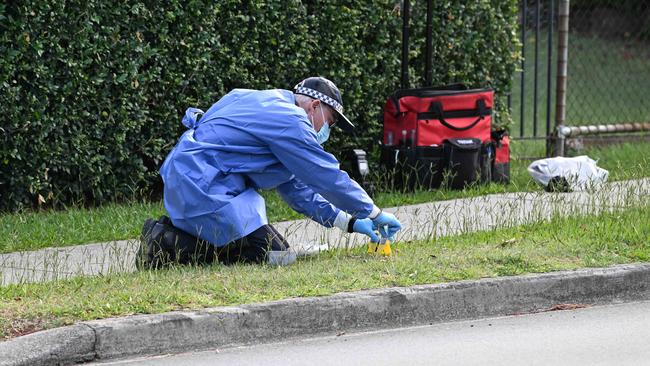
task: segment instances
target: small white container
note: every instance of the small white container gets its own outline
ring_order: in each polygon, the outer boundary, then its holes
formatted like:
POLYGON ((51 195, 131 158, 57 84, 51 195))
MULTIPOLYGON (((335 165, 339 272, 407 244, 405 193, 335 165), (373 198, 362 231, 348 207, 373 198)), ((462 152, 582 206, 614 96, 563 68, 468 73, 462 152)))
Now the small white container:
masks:
POLYGON ((296 253, 292 250, 285 251, 267 251, 267 261, 269 265, 282 266, 289 265, 296 261, 296 253))

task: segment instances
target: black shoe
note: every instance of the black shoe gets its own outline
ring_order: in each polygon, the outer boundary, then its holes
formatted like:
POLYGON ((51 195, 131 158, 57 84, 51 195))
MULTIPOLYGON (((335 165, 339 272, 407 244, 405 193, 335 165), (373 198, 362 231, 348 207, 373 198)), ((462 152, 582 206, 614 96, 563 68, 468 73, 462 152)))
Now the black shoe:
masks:
POLYGON ((169 217, 165 216, 161 216, 157 222, 152 219, 147 219, 144 224, 141 236, 141 245, 136 263, 137 269, 156 269, 161 268, 171 263, 186 264, 208 264, 213 262, 215 257, 213 245, 203 240, 197 238, 173 226, 169 217))
POLYGON ((162 267, 163 248, 161 246, 161 240, 163 235, 164 227, 159 224, 159 221, 149 218, 144 223, 140 239, 140 247, 137 254, 136 261, 136 266, 139 270, 146 269, 157 269, 162 267))

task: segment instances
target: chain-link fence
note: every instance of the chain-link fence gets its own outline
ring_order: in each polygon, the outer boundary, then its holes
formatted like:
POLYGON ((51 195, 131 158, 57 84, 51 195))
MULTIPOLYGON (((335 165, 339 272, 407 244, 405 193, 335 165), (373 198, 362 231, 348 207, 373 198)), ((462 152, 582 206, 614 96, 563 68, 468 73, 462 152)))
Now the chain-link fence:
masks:
POLYGON ((626 122, 650 122, 650 103, 648 99, 650 92, 650 2, 644 0, 573 0, 570 7, 569 64, 567 87, 567 107, 566 124, 571 125, 598 124, 616 124, 626 122))
MULTIPOLYGON (((571 126, 650 122, 650 103, 647 99, 650 94, 650 3, 646 0, 571 0, 569 16, 568 68, 565 124, 571 126)), ((554 131, 558 42, 558 10, 559 0, 523 0, 520 4, 520 27, 523 57, 520 72, 515 75, 510 102, 513 120, 511 134, 518 139, 545 139, 554 131)))

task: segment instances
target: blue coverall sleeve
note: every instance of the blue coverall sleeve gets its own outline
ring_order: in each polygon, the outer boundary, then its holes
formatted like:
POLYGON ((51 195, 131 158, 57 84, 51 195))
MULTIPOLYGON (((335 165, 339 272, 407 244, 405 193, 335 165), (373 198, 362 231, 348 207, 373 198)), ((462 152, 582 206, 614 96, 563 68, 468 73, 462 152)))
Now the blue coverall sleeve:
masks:
POLYGON ((280 195, 289 205, 293 210, 306 216, 326 227, 332 227, 337 216, 340 210, 334 206, 320 195, 312 190, 305 184, 294 178, 288 182, 282 184, 277 187, 277 190, 280 195))
POLYGON ((365 218, 372 212, 374 205, 372 200, 358 183, 351 179, 346 172, 340 170, 338 162, 334 156, 323 149, 316 140, 316 134, 304 111, 292 106, 283 108, 285 112, 274 116, 281 117, 282 121, 273 119, 268 121, 268 129, 257 137, 265 140, 271 151, 288 170, 297 178, 336 207, 358 218, 365 218))

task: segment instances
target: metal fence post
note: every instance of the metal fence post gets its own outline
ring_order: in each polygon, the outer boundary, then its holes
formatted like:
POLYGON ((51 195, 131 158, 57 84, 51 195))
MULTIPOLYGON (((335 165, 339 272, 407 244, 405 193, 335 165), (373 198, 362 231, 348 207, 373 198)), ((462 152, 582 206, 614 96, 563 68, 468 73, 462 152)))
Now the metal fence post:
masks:
POLYGON ((569 10, 570 0, 560 0, 558 10, 558 53, 557 68, 556 91, 556 150, 555 152, 557 156, 564 156, 564 151, 565 139, 563 133, 561 132, 565 122, 566 114, 566 88, 567 82, 568 50, 569 20, 569 10))

